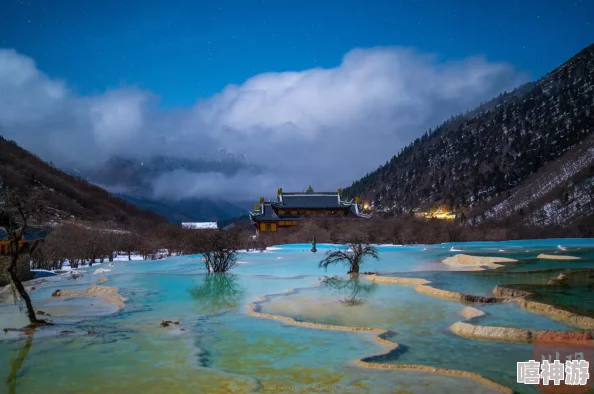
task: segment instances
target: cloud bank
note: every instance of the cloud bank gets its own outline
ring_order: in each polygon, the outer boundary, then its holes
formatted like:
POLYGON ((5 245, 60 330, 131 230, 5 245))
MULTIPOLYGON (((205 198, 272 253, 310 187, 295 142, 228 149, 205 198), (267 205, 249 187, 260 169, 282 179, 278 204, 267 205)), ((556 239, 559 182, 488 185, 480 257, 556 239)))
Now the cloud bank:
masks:
POLYGON ((316 68, 297 72, 267 73, 254 76, 241 85, 229 85, 223 91, 188 108, 171 110, 160 108, 157 94, 131 87, 125 87, 90 96, 83 96, 69 89, 67 83, 50 77, 38 69, 33 60, 13 50, 0 49, 0 134, 54 163, 89 170, 102 166, 104 161, 115 156, 133 160, 144 160, 162 156, 204 161, 230 161, 239 168, 232 173, 182 169, 155 175, 150 193, 160 197, 226 196, 231 199, 244 199, 272 193, 279 187, 289 190, 301 190, 312 184, 314 188, 332 190, 349 184, 386 161, 412 140, 451 115, 471 108, 505 90, 510 90, 528 79, 509 64, 490 62, 480 56, 453 62, 441 62, 435 57, 405 47, 354 49, 346 54, 338 67, 326 69, 316 68))

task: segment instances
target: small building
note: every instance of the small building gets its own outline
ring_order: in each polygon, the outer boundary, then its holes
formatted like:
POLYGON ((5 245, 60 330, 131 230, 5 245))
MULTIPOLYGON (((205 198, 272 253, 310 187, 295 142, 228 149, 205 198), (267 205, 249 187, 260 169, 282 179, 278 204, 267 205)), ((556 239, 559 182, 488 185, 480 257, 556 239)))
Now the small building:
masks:
POLYGON ((310 186, 306 192, 298 193, 288 193, 279 188, 277 192, 277 201, 270 201, 266 202, 264 198, 260 198, 260 203, 255 205, 254 211, 250 213, 250 220, 258 232, 275 232, 281 228, 289 228, 298 225, 299 221, 312 218, 342 218, 349 217, 366 219, 372 216, 364 213, 358 196, 354 201, 347 201, 342 199, 342 188, 335 192, 315 192, 310 186))
POLYGON ((452 220, 456 219, 456 215, 444 208, 440 208, 426 212, 422 212, 418 210, 414 211, 415 216, 420 218, 429 219, 433 219, 452 220))
MULTIPOLYGON (((42 229, 27 227, 24 232, 23 238, 19 240, 19 247, 26 243, 32 242, 41 239, 45 238, 49 233, 46 229, 42 229)), ((0 255, 7 255, 9 252, 9 246, 10 242, 9 235, 5 228, 0 227, 0 255)))
POLYGON ((182 228, 186 229, 207 230, 217 230, 218 228, 218 223, 216 222, 185 222, 183 223, 182 224, 182 228))

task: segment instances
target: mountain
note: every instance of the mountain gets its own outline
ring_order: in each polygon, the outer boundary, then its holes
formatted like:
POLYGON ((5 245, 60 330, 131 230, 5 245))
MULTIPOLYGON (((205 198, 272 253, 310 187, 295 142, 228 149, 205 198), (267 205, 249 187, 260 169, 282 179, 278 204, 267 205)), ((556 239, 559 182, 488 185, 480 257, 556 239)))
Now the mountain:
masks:
MULTIPOLYGON (((522 86, 510 93, 505 93, 467 113, 453 117, 435 129, 429 131, 402 150, 384 165, 344 189, 346 197, 360 196, 370 201, 375 209, 395 213, 428 208, 441 203, 456 208, 473 208, 473 213, 494 216, 509 216, 523 206, 531 205, 531 211, 538 211, 536 203, 543 204, 554 201, 553 195, 546 198, 535 192, 546 189, 551 191, 578 174, 578 185, 587 185, 592 174, 592 140, 594 105, 594 45, 591 45, 539 80, 522 86), (495 199, 509 208, 499 209, 492 205, 495 199), (552 164, 557 158, 564 163, 552 164)), ((566 191, 568 195, 580 189, 592 190, 585 186, 566 191)), ((580 203, 580 210, 586 209, 580 203)))
POLYGON ((248 215, 248 210, 222 200, 217 201, 205 198, 201 199, 185 199, 177 201, 161 200, 150 199, 139 197, 118 194, 118 196, 140 208, 152 211, 164 217, 171 223, 178 224, 185 222, 225 221, 234 218, 248 215))
POLYGON ((135 220, 141 220, 156 223, 164 222, 163 218, 152 212, 142 210, 79 177, 72 176, 53 166, 43 161, 38 157, 20 147, 14 142, 0 137, 0 183, 24 191, 39 189, 43 191, 45 201, 48 207, 52 209, 57 219, 72 218, 100 221, 112 220, 122 225, 126 225, 135 220))
POLYGON ((526 179, 518 186, 493 199, 488 203, 480 205, 475 209, 473 216, 480 215, 487 219, 503 219, 512 218, 527 221, 534 225, 541 226, 566 226, 572 224, 585 225, 584 217, 594 213, 594 133, 591 133, 588 137, 557 159, 548 163, 526 179))
POLYGON ((235 174, 242 169, 248 169, 253 172, 258 172, 258 168, 250 163, 244 155, 227 152, 219 149, 214 156, 188 158, 168 156, 141 157, 129 158, 114 156, 93 168, 85 172, 84 177, 90 181, 97 184, 126 190, 126 194, 146 197, 153 188, 154 181, 158 178, 175 171, 184 171, 190 173, 206 173, 215 172, 230 176, 235 174))
POLYGON ((191 159, 166 156, 159 156, 148 158, 137 158, 131 159, 119 157, 112 157, 93 169, 81 174, 78 170, 70 169, 70 173, 81 176, 91 182, 111 190, 118 196, 142 209, 147 209, 157 213, 172 223, 178 224, 182 222, 193 221, 215 221, 224 220, 245 215, 252 205, 253 201, 233 203, 222 199, 195 197, 178 198, 168 197, 154 197, 153 188, 155 180, 175 171, 185 171, 189 173, 195 173, 216 172, 231 176, 241 169, 249 168, 252 172, 258 170, 248 162, 246 156, 234 154, 224 151, 218 151, 216 155, 208 157, 191 159))

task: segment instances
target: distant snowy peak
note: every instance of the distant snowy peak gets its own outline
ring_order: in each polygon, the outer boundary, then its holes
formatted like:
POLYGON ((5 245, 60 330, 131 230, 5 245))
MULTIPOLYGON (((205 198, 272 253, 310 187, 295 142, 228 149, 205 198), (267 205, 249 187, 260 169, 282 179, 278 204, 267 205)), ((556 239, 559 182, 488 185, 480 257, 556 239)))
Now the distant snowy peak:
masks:
POLYGON ((114 156, 106 160, 101 164, 83 174, 76 174, 87 178, 91 182, 107 186, 121 186, 137 192, 150 189, 153 180, 167 173, 181 170, 193 173, 207 173, 216 172, 230 177, 243 169, 252 173, 260 173, 262 169, 250 163, 246 155, 239 152, 232 152, 221 149, 213 152, 209 155, 198 155, 192 158, 168 156, 156 156, 152 157, 140 156, 133 158, 114 156))
POLYGON ((249 165, 250 163, 249 159, 248 159, 247 155, 241 152, 235 152, 227 150, 223 148, 217 149, 217 151, 210 155, 206 156, 206 158, 216 162, 223 163, 234 163, 238 164, 249 165))

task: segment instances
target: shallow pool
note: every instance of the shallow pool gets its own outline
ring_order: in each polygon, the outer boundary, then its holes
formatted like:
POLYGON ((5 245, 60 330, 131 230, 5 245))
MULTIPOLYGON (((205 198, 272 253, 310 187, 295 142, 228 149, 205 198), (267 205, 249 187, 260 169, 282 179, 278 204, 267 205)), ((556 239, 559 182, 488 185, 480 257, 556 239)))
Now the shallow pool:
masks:
MULTIPOLYGON (((164 392, 197 393, 257 392, 272 393, 298 392, 391 393, 494 393, 499 391, 467 377, 441 375, 429 372, 362 368, 355 363, 360 359, 383 364, 413 364, 473 372, 523 393, 537 392, 531 387, 515 384, 516 362, 528 360, 532 354, 532 345, 476 341, 454 336, 447 327, 464 319, 459 312, 465 305, 416 292, 413 286, 384 284, 374 285, 362 278, 358 286, 319 284, 325 276, 343 277, 347 269, 340 265, 324 270, 317 267, 326 252, 340 246, 319 244, 317 253, 311 253, 309 244, 277 246, 264 252, 242 253, 232 275, 220 277, 205 274, 199 256, 180 256, 158 261, 115 262, 113 268, 104 264, 81 270, 87 275, 74 280, 67 274, 50 277, 30 293, 37 310, 47 313, 56 324, 38 330, 32 337, 9 332, 1 337, 0 350, 0 392, 30 393, 41 392, 160 393, 164 392), (257 305, 257 309, 267 314, 291 317, 298 321, 347 327, 371 327, 389 330, 384 337, 400 345, 397 351, 377 340, 373 332, 334 331, 297 326, 285 321, 259 318, 248 314, 250 304, 267 295, 266 302, 257 305), (103 285, 116 287, 127 300, 123 309, 94 298, 51 298, 55 290, 84 290, 102 276, 108 279, 103 285), (103 274, 93 274, 98 267, 112 270, 103 274), (178 322, 162 328, 163 319, 178 322)), ((536 254, 561 250, 590 256, 594 240, 564 240, 552 240, 401 246, 378 245, 380 261, 371 261, 361 269, 397 276, 425 277, 437 287, 472 294, 488 294, 497 283, 542 284, 572 263, 548 261, 546 273, 515 272, 506 265, 506 272, 450 272, 440 260, 454 253, 513 256, 526 260, 517 265, 541 270, 536 254)), ((524 311, 512 303, 476 306, 487 315, 473 320, 473 324, 540 329, 572 330, 562 323, 524 311)), ((0 328, 22 327, 27 321, 14 304, 0 304, 0 328)))

